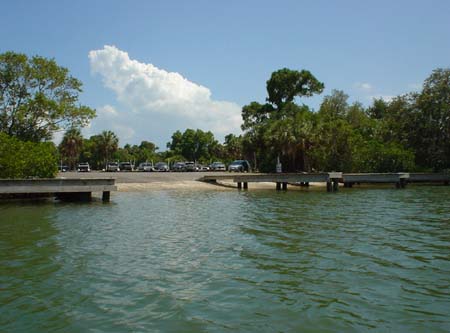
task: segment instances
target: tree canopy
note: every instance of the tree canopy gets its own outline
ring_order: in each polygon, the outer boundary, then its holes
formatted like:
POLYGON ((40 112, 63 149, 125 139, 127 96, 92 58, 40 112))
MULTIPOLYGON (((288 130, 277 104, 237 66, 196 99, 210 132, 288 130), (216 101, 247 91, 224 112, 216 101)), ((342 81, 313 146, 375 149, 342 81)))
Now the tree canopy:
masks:
POLYGON ((77 104, 82 85, 80 81, 70 75, 68 69, 57 65, 55 60, 37 56, 29 58, 24 54, 12 52, 0 53, 0 131, 25 141, 33 141, 37 142, 51 139, 53 132, 67 128, 85 126, 95 115, 95 110, 83 105, 77 104))
POLYGON ((324 88, 324 84, 316 79, 309 71, 305 70, 297 71, 284 68, 277 71, 273 72, 270 78, 267 82, 267 90, 268 94, 267 101, 276 105, 280 111, 285 103, 293 102, 295 97, 309 97, 317 93, 321 93, 324 88))
POLYGON ((323 85, 308 71, 293 71, 285 68, 273 73, 267 83, 268 96, 265 104, 254 101, 242 108, 243 126, 242 149, 247 159, 253 161, 255 167, 263 171, 274 171, 276 160, 280 156, 284 171, 309 171, 313 170, 355 172, 380 172, 450 170, 450 69, 436 69, 424 82, 422 91, 398 96, 390 101, 375 98, 368 108, 357 102, 350 104, 346 93, 340 90, 332 90, 330 94, 324 97, 317 113, 304 104, 300 105, 295 103, 295 97, 306 97, 323 91, 323 85))

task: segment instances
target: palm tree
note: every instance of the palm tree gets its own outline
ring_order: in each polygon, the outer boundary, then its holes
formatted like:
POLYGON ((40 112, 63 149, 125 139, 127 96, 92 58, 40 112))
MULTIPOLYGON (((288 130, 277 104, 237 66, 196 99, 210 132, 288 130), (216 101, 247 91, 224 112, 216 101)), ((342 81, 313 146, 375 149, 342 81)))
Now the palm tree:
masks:
POLYGON ((79 129, 77 128, 71 128, 67 130, 59 146, 59 148, 61 155, 68 163, 70 169, 74 169, 75 165, 79 158, 80 153, 83 145, 83 138, 79 129))
POLYGON ((99 151, 100 155, 103 159, 105 165, 108 161, 109 161, 113 153, 117 151, 119 142, 118 138, 114 132, 110 131, 103 131, 100 135, 98 139, 99 151))

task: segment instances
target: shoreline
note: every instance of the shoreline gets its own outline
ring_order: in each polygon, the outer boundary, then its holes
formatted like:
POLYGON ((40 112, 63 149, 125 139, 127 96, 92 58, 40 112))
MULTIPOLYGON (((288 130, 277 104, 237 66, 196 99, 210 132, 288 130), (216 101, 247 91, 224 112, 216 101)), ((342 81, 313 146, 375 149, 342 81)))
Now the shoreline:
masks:
MULTIPOLYGON (((195 180, 190 181, 182 181, 160 182, 147 182, 125 183, 117 183, 117 192, 141 192, 148 191, 171 190, 200 190, 223 191, 236 191, 238 188, 236 183, 223 181, 215 183, 211 183, 195 180)), ((249 189, 260 190, 275 190, 276 186, 275 183, 269 182, 263 182, 259 183, 249 183, 249 189)), ((316 188, 322 188, 327 185, 324 183, 310 183, 309 189, 316 188)), ((288 190, 306 190, 309 188, 294 185, 290 185, 288 190)))

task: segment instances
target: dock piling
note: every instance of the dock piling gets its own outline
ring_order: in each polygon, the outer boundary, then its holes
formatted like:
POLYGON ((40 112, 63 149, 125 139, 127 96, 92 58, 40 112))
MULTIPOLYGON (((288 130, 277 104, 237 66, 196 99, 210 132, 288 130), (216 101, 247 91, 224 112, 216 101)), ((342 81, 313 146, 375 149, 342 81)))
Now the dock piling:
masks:
POLYGON ((102 201, 105 202, 109 202, 110 200, 110 191, 103 191, 102 196, 102 201))

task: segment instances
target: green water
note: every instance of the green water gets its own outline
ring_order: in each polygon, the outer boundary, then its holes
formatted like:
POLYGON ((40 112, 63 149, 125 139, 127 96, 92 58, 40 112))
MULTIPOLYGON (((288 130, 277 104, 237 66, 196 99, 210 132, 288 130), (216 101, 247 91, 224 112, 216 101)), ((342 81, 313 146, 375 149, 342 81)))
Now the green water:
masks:
POLYGON ((85 204, 50 203, 0 203, 0 332, 353 332, 449 332, 450 325, 450 187, 410 187, 404 190, 386 189, 345 189, 337 193, 310 190, 281 192, 269 191, 230 192, 202 191, 174 191, 113 194, 111 204, 96 202, 85 204))

